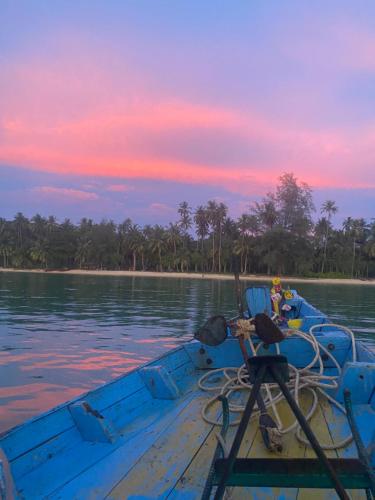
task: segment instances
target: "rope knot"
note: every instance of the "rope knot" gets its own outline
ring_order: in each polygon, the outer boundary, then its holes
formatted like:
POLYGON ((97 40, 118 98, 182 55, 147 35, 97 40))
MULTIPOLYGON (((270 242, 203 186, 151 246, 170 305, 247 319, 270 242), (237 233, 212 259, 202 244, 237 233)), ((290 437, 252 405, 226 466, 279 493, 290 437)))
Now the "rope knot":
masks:
POLYGON ((235 336, 242 336, 247 339, 250 337, 251 333, 255 331, 255 327, 252 323, 250 319, 239 319, 237 322, 237 329, 235 333, 235 336))

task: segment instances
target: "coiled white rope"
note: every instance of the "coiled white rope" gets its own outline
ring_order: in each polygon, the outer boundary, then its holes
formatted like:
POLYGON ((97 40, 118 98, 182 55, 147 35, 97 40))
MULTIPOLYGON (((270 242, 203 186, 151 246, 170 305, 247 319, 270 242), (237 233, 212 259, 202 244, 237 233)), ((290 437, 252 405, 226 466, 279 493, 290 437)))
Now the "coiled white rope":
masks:
MULTIPOLYGON (((317 328, 334 327, 345 332, 351 340, 353 361, 357 360, 355 341, 353 332, 345 326, 328 323, 311 326, 309 333, 298 330, 289 330, 288 335, 302 338, 311 345, 314 353, 313 359, 305 367, 298 369, 293 365, 289 363, 290 379, 287 385, 297 404, 300 408, 300 398, 302 389, 308 391, 312 396, 312 403, 305 416, 307 421, 311 420, 318 406, 318 393, 324 397, 346 415, 345 408, 325 391, 329 389, 337 389, 341 368, 334 356, 319 342, 313 333, 317 328), (337 375, 325 375, 322 353, 331 359, 337 370, 337 375), (312 370, 318 363, 318 370, 312 370)), ((202 390, 215 392, 215 394, 202 409, 202 416, 205 421, 213 425, 222 425, 215 419, 211 418, 208 414, 209 410, 217 401, 219 394, 227 397, 229 401, 229 411, 240 414, 244 409, 244 405, 230 402, 230 397, 238 391, 250 391, 252 386, 249 382, 245 365, 238 367, 228 367, 211 370, 199 379, 198 385, 202 390), (213 376, 215 383, 219 378, 219 383, 211 384, 207 383, 210 378, 212 382, 213 376)), ((297 420, 287 427, 283 426, 279 413, 276 406, 284 397, 277 384, 263 384, 262 388, 263 392, 262 396, 266 407, 271 407, 276 420, 279 431, 284 434, 294 431, 298 440, 305 445, 310 445, 309 441, 302 435, 302 431, 297 420)), ((319 443, 324 450, 333 450, 345 447, 354 439, 351 434, 339 442, 331 444, 319 443)), ((249 335, 248 339, 252 354, 256 355, 263 343, 259 343, 256 348, 249 335)), ((240 418, 230 421, 231 426, 238 425, 240 418)), ((280 344, 276 344, 276 351, 280 355, 280 344)), ((259 416, 259 410, 253 413, 252 418, 259 416)))

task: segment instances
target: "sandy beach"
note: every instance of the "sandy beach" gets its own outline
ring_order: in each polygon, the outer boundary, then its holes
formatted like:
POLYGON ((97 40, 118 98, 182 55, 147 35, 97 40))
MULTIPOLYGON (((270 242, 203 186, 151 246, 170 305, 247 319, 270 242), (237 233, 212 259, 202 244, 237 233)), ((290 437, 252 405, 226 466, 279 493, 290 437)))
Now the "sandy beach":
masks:
MULTIPOLYGON (((197 279, 220 280, 233 280, 233 275, 229 274, 214 274, 190 273, 139 271, 82 270, 75 269, 63 271, 55 270, 47 271, 43 269, 26 270, 22 270, 10 268, 0 268, 0 272, 14 272, 23 273, 27 272, 49 274, 87 275, 104 276, 144 277, 167 278, 180 278, 197 279)), ((327 284, 344 285, 352 285, 375 286, 375 280, 348 279, 316 278, 287 277, 281 276, 282 281, 286 282, 301 283, 327 284)), ((241 279, 252 281, 270 281, 272 277, 265 275, 246 275, 242 274, 241 279)))

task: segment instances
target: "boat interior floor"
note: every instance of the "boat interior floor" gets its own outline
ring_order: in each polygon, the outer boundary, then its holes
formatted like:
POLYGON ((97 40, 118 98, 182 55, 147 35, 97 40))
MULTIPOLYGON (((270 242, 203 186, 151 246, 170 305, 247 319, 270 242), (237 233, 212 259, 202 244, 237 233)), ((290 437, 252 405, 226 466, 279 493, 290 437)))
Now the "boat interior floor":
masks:
MULTIPOLYGON (((78 459, 87 464, 75 477, 62 485, 58 485, 46 495, 46 490, 39 498, 68 499, 133 499, 158 498, 199 499, 202 493, 217 442, 219 428, 206 423, 201 416, 202 407, 212 395, 197 388, 197 380, 204 372, 198 370, 190 375, 183 396, 175 400, 154 399, 142 405, 140 417, 134 419, 122 429, 120 440, 115 447, 108 443, 87 443, 79 450, 70 450, 71 460, 61 456, 62 463, 74 468, 78 459)), ((240 449, 239 457, 276 458, 282 457, 295 458, 316 458, 312 449, 298 442, 293 432, 283 436, 283 450, 281 454, 268 452, 264 447, 256 418, 251 420, 240 449)), ((317 409, 310 423, 313 431, 321 443, 331 444, 344 438, 350 432, 346 417, 325 400, 320 400, 317 409)), ((269 488, 232 488, 230 499, 250 498, 259 499, 279 498, 288 499, 337 498, 334 490, 320 490, 269 488)), ((329 458, 348 458, 358 456, 352 442, 347 448, 325 452, 329 458)), ((49 471, 44 467, 42 478, 37 471, 27 474, 24 479, 30 484, 41 485, 49 471)), ((277 405, 284 424, 292 421, 292 414, 284 401, 277 405)), ((304 393, 300 407, 307 409, 311 404, 311 395, 304 393)), ((230 427, 227 436, 227 441, 230 447, 236 427, 230 427)), ((366 498, 364 491, 352 491, 352 498, 366 498)), ((59 464, 55 459, 52 464, 55 471, 59 464)))

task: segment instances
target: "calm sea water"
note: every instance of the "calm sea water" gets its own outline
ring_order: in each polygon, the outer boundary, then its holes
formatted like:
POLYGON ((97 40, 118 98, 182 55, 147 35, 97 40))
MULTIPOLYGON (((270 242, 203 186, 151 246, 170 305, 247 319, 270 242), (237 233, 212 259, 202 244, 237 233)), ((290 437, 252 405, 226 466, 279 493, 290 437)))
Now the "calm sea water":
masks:
MULTIPOLYGON (((0 273, 0 432, 23 421, 29 417, 70 399, 143 363, 191 338, 192 332, 211 315, 219 313, 231 318, 235 313, 233 282, 227 281, 160 278, 53 275, 26 273, 0 273)), ((358 337, 375 346, 375 286, 298 284, 297 289, 312 303, 325 312, 336 322, 352 327, 358 337)))

